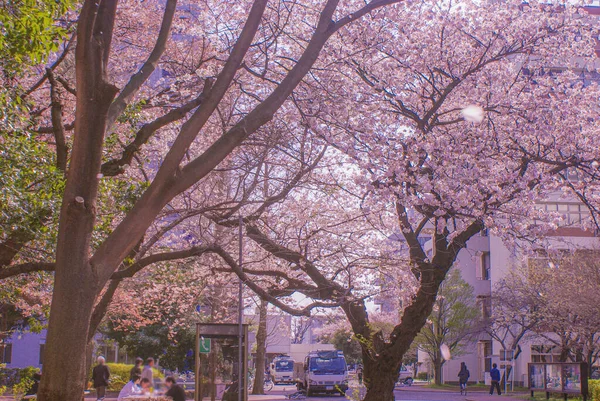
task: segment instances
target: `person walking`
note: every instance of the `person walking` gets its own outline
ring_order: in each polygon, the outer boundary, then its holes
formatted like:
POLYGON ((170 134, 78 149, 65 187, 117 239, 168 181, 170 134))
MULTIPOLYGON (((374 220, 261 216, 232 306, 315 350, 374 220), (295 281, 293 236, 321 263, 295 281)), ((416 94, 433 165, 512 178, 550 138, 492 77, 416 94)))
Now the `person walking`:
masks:
POLYGON ((363 379, 363 370, 362 365, 359 364, 356 369, 356 372, 359 383, 360 384, 362 385, 363 379))
POLYGON ((175 379, 171 375, 165 379, 165 384, 168 390, 164 396, 171 397, 175 401, 185 401, 185 391, 182 387, 177 384, 175 379))
POLYGON ((466 388, 468 380, 470 376, 470 374, 469 370, 468 370, 465 362, 461 362, 461 366, 460 370, 458 374, 460 389, 461 395, 464 393, 466 396, 466 388))
POLYGON ((491 380, 491 385, 490 389, 489 394, 492 395, 494 391, 494 388, 496 388, 498 395, 501 395, 500 384, 500 372, 497 368, 497 364, 495 363, 494 363, 490 372, 491 380))
POLYGON ((154 360, 152 357, 148 357, 146 361, 146 365, 144 367, 142 371, 141 378, 144 379, 148 379, 152 384, 153 382, 153 373, 152 369, 154 366, 154 360))
POLYGON ((108 367, 105 363, 105 358, 100 355, 97 359, 97 365, 93 368, 92 373, 92 378, 93 386, 96 390, 97 396, 97 400, 104 400, 105 396, 106 390, 110 376, 110 371, 108 367))
POLYGON ((143 359, 139 357, 138 356, 135 360, 135 366, 131 369, 130 374, 130 381, 132 380, 134 376, 141 376, 142 372, 142 369, 143 359))

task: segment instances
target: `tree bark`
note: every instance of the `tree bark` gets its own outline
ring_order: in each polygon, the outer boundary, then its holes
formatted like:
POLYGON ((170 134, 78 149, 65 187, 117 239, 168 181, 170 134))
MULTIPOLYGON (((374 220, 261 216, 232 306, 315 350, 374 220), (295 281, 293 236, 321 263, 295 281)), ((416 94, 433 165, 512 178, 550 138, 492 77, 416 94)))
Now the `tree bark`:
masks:
POLYGON ((77 86, 76 127, 72 157, 62 204, 57 244, 54 288, 44 358, 44 370, 38 395, 39 401, 81 401, 86 377, 86 354, 90 318, 96 297, 103 285, 99 279, 96 267, 89 262, 91 238, 95 223, 98 185, 106 116, 117 89, 106 81, 106 69, 117 3, 117 0, 106 0, 98 5, 93 1, 86 1, 82 7, 77 34, 76 65, 77 86))
POLYGON ((375 361, 370 360, 367 362, 363 359, 365 369, 372 364, 377 364, 377 374, 369 377, 368 384, 365 377, 365 383, 367 386, 367 392, 363 401, 395 401, 394 390, 398 375, 397 362, 395 357, 386 357, 384 358, 379 358, 375 361))
POLYGON ((267 323, 267 310, 268 302, 261 299, 259 310, 259 323, 256 338, 257 347, 256 356, 256 370, 252 392, 252 394, 264 394, 264 379, 266 356, 267 323))
POLYGON ((437 386, 442 384, 442 362, 439 360, 435 360, 433 361, 432 361, 434 368, 434 382, 437 386))
POLYGON ((284 79, 265 100, 208 148, 203 154, 181 169, 181 163, 191 144, 221 101, 239 68, 261 22, 267 0, 255 0, 243 29, 222 71, 199 108, 182 127, 150 186, 123 220, 98 248, 92 257, 91 240, 95 224, 97 195, 103 144, 111 103, 119 90, 107 82, 107 68, 118 0, 85 0, 80 11, 77 30, 77 46, 75 58, 77 91, 74 142, 61 210, 56 255, 55 283, 46 346, 43 377, 38 395, 38 401, 81 401, 85 374, 85 353, 91 317, 96 298, 111 276, 140 239, 166 204, 178 194, 184 191, 207 175, 250 135, 270 120, 312 67, 327 39, 343 26, 373 10, 399 0, 382 0, 374 1, 337 22, 333 21, 339 0, 327 0, 314 33, 301 57, 284 79))

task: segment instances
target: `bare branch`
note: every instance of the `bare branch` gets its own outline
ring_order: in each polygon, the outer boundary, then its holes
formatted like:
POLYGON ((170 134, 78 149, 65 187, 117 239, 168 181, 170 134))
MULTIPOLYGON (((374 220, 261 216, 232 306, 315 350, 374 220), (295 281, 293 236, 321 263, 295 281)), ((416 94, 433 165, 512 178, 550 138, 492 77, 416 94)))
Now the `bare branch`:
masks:
POLYGON ((33 272, 46 271, 50 272, 55 270, 55 263, 35 262, 30 262, 21 264, 9 266, 5 268, 0 269, 0 279, 4 279, 10 277, 16 276, 22 274, 29 273, 33 272))
POLYGON ((201 255, 214 249, 212 246, 200 246, 198 247, 194 247, 184 250, 160 253, 154 254, 146 257, 138 261, 127 268, 113 273, 111 277, 112 280, 131 277, 148 265, 155 263, 183 259, 201 255))
POLYGON ((127 105, 138 92, 140 88, 156 68, 160 59, 166 48, 166 44, 168 39, 174 14, 176 10, 177 0, 167 0, 159 33, 153 49, 148 58, 137 73, 132 76, 129 81, 111 105, 108 112, 107 120, 106 131, 110 131, 114 123, 125 109, 127 105))
POLYGON ((143 125, 137 133, 133 142, 125 147, 123 154, 120 159, 112 159, 104 163, 101 168, 101 171, 104 176, 115 176, 123 173, 125 166, 130 165, 135 155, 140 149, 151 137, 159 129, 169 124, 185 117, 188 112, 201 105, 207 94, 210 90, 212 86, 212 80, 207 79, 203 91, 198 97, 158 118, 151 122, 143 125))
POLYGON ((67 166, 68 148, 66 143, 65 130, 62 118, 62 103, 61 103, 57 87, 57 83, 51 68, 46 68, 46 74, 50 83, 51 103, 51 115, 53 132, 56 144, 56 153, 57 157, 55 166, 65 174, 67 166))
MULTIPOLYGON (((62 62, 70 51, 72 46, 75 41, 76 33, 73 33, 70 38, 62 53, 57 59, 49 68, 53 72, 62 62)), ((48 77, 47 71, 36 83, 21 96, 24 99, 40 87, 45 81, 48 77)))

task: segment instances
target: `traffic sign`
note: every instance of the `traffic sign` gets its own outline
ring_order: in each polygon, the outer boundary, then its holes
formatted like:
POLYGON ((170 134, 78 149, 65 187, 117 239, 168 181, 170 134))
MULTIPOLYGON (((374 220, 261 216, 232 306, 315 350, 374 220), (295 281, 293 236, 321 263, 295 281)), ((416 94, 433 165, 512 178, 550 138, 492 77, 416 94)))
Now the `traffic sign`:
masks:
POLYGON ((211 339, 209 338, 200 337, 199 344, 199 353, 208 354, 211 352, 211 339))

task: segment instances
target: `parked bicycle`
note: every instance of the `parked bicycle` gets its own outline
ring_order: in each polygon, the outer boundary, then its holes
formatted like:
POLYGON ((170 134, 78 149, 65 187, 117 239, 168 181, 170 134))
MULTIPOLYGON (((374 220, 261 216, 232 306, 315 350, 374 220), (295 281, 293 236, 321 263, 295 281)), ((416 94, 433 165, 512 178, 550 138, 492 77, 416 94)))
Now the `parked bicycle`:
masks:
MULTIPOLYGON (((264 391, 271 391, 274 387, 274 383, 271 378, 270 376, 265 374, 263 387, 264 391)), ((250 392, 253 388, 254 382, 254 376, 250 375, 249 376, 247 386, 247 387, 250 392)))

